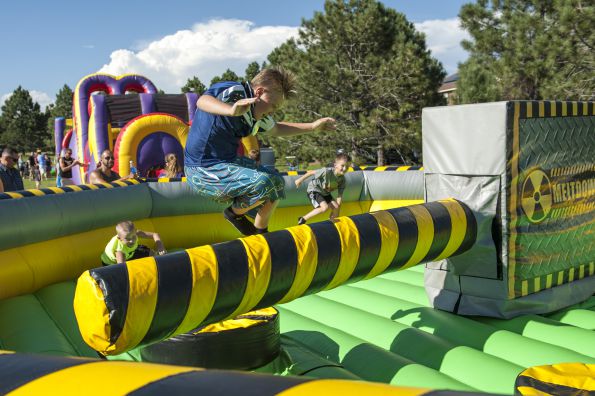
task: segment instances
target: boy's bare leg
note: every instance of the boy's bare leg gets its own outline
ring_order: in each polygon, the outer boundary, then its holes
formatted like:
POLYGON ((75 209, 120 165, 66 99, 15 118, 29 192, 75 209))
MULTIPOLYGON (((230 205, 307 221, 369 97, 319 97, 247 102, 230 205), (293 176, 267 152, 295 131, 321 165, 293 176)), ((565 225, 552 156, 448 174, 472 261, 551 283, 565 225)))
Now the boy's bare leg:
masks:
POLYGON ((323 202, 324 203, 321 203, 319 207, 314 209, 302 217, 305 221, 319 214, 323 213, 327 211, 329 207, 327 203, 323 202))
POLYGON ((252 209, 262 204, 262 201, 259 201, 250 206, 245 208, 241 208, 231 207, 234 214, 239 215, 243 215, 252 209))
POLYGON ((258 212, 255 218, 254 224, 256 228, 261 229, 266 229, 268 226, 271 217, 278 204, 278 201, 273 201, 267 200, 262 206, 258 212))

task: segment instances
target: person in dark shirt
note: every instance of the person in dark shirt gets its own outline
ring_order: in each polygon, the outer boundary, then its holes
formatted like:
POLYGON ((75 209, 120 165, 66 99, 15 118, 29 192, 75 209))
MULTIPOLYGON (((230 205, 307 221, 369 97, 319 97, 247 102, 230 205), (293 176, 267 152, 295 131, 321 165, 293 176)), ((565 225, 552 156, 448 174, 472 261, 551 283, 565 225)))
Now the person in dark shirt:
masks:
POLYGON ((74 183, 72 173, 72 168, 78 165, 83 166, 87 166, 87 164, 82 163, 72 157, 72 150, 68 148, 62 150, 62 154, 58 160, 59 172, 61 179, 61 184, 64 186, 73 185, 74 183))
POLYGON ((224 212, 224 217, 245 236, 268 232, 268 224, 279 200, 284 195, 284 179, 276 173, 256 164, 253 160, 237 156, 238 146, 241 139, 259 133, 265 133, 269 136, 285 137, 309 132, 330 131, 335 129, 335 119, 325 117, 309 123, 275 122, 272 115, 279 110, 287 99, 295 94, 295 77, 290 73, 280 68, 266 68, 256 75, 250 83, 225 81, 214 84, 198 99, 196 111, 186 144, 184 158, 187 181, 197 193, 220 202, 232 203, 224 212), (255 207, 258 211, 253 225, 244 215, 255 207))
POLYGON ((18 159, 18 155, 17 151, 11 148, 7 147, 2 152, 0 159, 0 192, 18 191, 24 189, 23 181, 20 173, 16 166, 18 159))

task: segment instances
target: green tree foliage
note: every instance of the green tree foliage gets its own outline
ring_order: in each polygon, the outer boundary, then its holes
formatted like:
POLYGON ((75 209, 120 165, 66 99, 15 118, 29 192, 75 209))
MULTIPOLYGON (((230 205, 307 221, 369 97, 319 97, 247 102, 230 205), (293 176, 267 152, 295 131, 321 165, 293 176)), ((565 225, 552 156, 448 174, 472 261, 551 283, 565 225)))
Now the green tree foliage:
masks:
POLYGON ((48 149, 47 142, 51 140, 51 136, 46 129, 47 113, 42 113, 39 104, 33 101, 32 97, 28 91, 19 86, 6 101, 1 109, 2 113, 0 116, 0 129, 2 133, 0 136, 0 146, 11 146, 20 151, 29 151, 38 148, 48 149))
POLYGON ((243 79, 238 76, 235 72, 228 68, 221 76, 215 76, 211 81, 211 85, 221 81, 242 81, 243 79))
POLYGON ((247 81, 251 81, 260 71, 260 65, 256 62, 251 62, 247 67, 245 71, 245 80, 247 81))
POLYGON ((329 115, 337 120, 338 128, 336 132, 312 134, 289 139, 272 139, 268 141, 280 155, 297 155, 301 161, 317 160, 325 163, 331 160, 339 148, 348 152, 356 163, 385 163, 385 154, 394 152, 394 158, 387 158, 392 162, 415 162, 414 152, 420 151, 421 108, 444 103, 437 91, 445 75, 442 65, 432 57, 425 44, 425 39, 403 15, 375 0, 326 0, 323 13, 316 13, 312 20, 304 20, 298 39, 291 39, 273 51, 268 58, 272 65, 279 65, 294 72, 298 78, 298 99, 286 105, 284 118, 288 121, 310 120, 329 115))
POLYGON ((203 93, 206 89, 205 85, 200 81, 198 77, 194 76, 193 77, 193 78, 187 80, 186 84, 181 88, 181 92, 183 93, 187 93, 192 92, 199 94, 199 95, 203 93))
POLYGON ((595 3, 581 0, 479 0, 474 4, 467 4, 462 7, 460 15, 463 27, 469 31, 472 40, 463 42, 463 47, 470 52, 470 58, 459 67, 460 78, 456 92, 463 103, 481 102, 497 100, 522 99, 592 100, 595 96, 595 36, 592 31, 595 24, 595 3))
MULTIPOLYGON (((72 118, 73 96, 73 91, 66 83, 57 93, 55 102, 46 108, 47 124, 47 129, 50 136, 53 139, 54 133, 54 121, 56 117, 72 118)), ((50 139, 50 147, 54 141, 50 139)))

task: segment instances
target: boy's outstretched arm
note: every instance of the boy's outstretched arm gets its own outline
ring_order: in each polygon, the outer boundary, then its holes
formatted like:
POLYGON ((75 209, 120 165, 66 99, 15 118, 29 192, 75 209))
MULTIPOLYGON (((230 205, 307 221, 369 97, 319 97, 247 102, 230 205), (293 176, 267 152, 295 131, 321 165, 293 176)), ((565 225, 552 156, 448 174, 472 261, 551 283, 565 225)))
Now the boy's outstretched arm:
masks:
POLYGON ((197 107, 201 110, 208 113, 225 116, 241 116, 249 110, 251 104, 256 102, 260 99, 258 97, 242 99, 238 100, 232 105, 225 103, 210 95, 202 95, 197 102, 197 107))
POLYGON ((279 122, 267 133, 273 136, 291 136, 311 132, 331 131, 336 129, 335 119, 329 117, 325 117, 310 123, 301 123, 279 122))
POLYGON ((162 242, 158 233, 156 233, 145 231, 137 230, 137 236, 141 238, 152 239, 154 240, 157 252, 160 255, 167 253, 162 242))
POLYGON ((309 170, 303 175, 294 181, 297 188, 301 187, 300 186, 306 179, 315 174, 315 171, 311 170, 309 170))

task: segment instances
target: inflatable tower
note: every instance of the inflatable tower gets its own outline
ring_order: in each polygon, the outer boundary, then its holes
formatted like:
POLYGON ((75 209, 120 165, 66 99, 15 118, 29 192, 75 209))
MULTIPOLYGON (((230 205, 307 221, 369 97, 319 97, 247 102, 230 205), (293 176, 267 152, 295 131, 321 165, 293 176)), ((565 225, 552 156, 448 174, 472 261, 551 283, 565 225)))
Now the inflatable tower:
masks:
POLYGON ((463 255, 428 264, 425 276, 426 291, 434 307, 462 314, 511 317, 527 313, 544 313, 554 311, 589 298, 595 291, 595 159, 595 102, 516 101, 431 108, 424 109, 422 118, 425 195, 428 202, 452 196, 466 203, 473 211, 478 222, 478 238, 474 247, 463 255))

